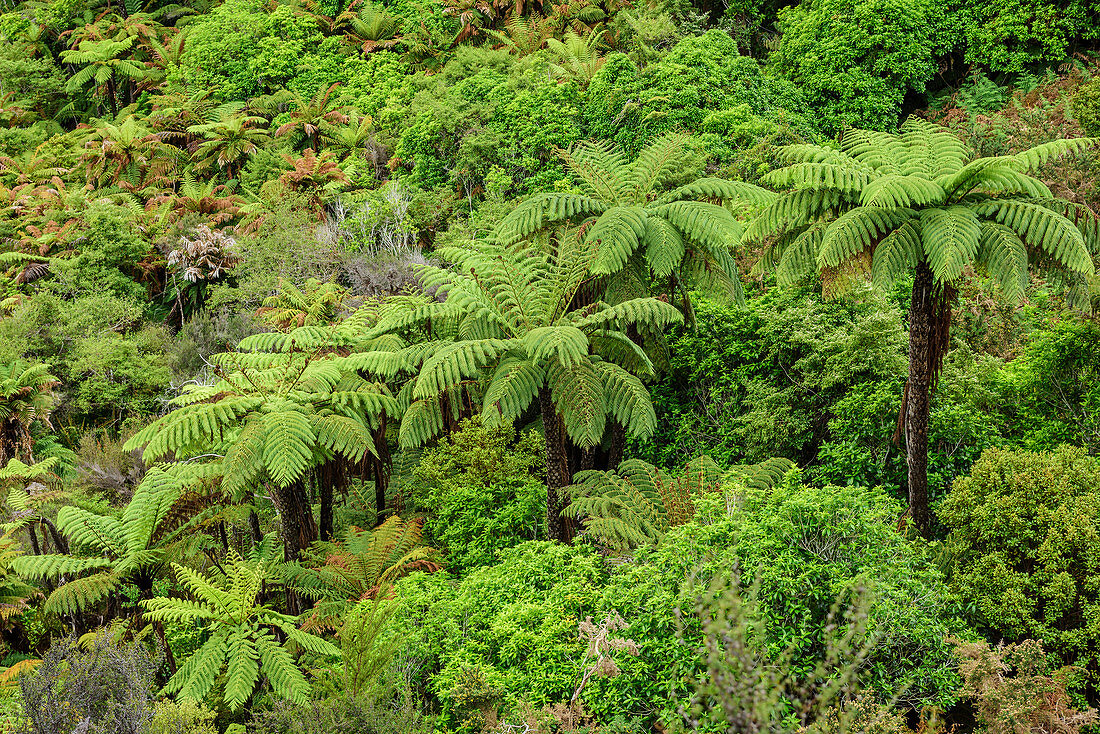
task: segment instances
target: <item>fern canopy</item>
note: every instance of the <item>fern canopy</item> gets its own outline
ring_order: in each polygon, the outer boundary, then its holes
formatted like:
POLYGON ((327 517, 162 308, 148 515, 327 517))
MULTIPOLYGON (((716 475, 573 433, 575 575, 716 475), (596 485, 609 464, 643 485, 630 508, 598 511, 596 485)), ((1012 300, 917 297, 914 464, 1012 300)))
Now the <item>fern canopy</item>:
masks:
POLYGON ((601 544, 618 552, 626 552, 645 545, 654 545, 672 528, 688 522, 695 514, 694 500, 704 493, 748 488, 766 490, 777 485, 794 464, 786 459, 770 459, 755 465, 743 465, 724 470, 706 455, 689 462, 674 475, 636 458, 623 461, 615 471, 579 471, 571 488, 572 502, 564 511, 567 516, 583 520, 586 533, 601 544))
POLYGON ((741 239, 742 228, 727 206, 763 206, 775 199, 775 194, 751 184, 704 177, 664 192, 690 145, 690 139, 681 135, 667 135, 644 147, 635 160, 627 163, 621 151, 611 144, 586 142, 560 155, 584 193, 541 193, 527 200, 502 220, 494 236, 505 248, 565 225, 579 225, 595 255, 590 267, 594 274, 616 278, 633 263, 644 265, 662 284, 674 273, 687 289, 694 287, 722 290, 735 298, 741 297, 737 271, 728 251, 741 239), (692 261, 700 261, 723 272, 722 279, 692 277, 703 269, 692 261))
POLYGON ((1069 212, 1030 171, 1050 159, 1095 147, 1097 139, 1060 140, 1011 156, 976 158, 963 142, 947 130, 918 118, 909 118, 897 134, 860 130, 845 131, 838 149, 804 145, 788 146, 779 155, 788 165, 768 175, 772 183, 791 188, 768 205, 748 229, 747 238, 758 240, 771 235, 763 264, 776 268, 779 280, 789 283, 814 273, 831 273, 849 261, 864 258, 870 261, 873 285, 887 288, 919 263, 927 263, 939 287, 956 284, 970 266, 985 270, 1011 297, 1022 298, 1029 262, 1043 261, 1079 280, 1094 274, 1093 257, 1100 247, 1096 215, 1086 211, 1069 212))

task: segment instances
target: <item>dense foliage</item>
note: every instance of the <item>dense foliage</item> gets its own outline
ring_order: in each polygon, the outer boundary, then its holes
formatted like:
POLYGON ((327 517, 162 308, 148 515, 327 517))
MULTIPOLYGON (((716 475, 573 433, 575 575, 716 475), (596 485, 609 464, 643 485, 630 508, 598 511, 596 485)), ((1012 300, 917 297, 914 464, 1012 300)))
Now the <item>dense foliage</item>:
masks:
POLYGON ((767 0, 352 0, 10 0, 0 4, 0 731, 40 734, 558 734, 1076 732, 1095 730, 1099 703, 1100 338, 1100 41, 1094 4, 1084 0, 767 0))

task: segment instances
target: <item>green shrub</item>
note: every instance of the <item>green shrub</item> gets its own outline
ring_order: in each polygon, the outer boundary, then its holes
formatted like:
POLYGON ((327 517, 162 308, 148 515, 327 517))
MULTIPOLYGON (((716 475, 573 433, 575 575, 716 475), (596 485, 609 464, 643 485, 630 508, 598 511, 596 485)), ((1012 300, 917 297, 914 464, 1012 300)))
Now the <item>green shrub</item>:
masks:
POLYGON ((775 70, 801 88, 822 129, 833 134, 847 126, 877 129, 887 129, 896 126, 904 98, 908 92, 923 94, 926 84, 937 71, 936 57, 953 44, 946 28, 944 6, 932 0, 810 0, 780 10, 778 26, 782 41, 770 60, 775 70))
POLYGON ((1003 407, 1008 416, 1008 434, 1022 447, 1034 450, 1051 449, 1062 443, 1083 446, 1092 454, 1100 453, 1100 324, 1090 320, 1067 319, 1037 334, 1018 357, 1004 369, 1008 384, 1003 407))
POLYGON ((143 734, 219 734, 214 722, 217 713, 190 699, 181 699, 180 701, 164 700, 156 702, 151 718, 143 730, 143 734))
POLYGON ((965 61, 987 67, 997 72, 1027 72, 1042 64, 1056 64, 1069 58, 1077 47, 1098 37, 1094 5, 1086 0, 1070 0, 1066 2, 1055 2, 1051 0, 994 0, 990 1, 969 0, 959 9, 959 23, 966 46, 965 61))
POLYGON ((990 634, 1010 640, 1041 639, 1044 646, 1068 664, 1080 665, 1094 673, 1100 669, 1100 637, 1092 621, 1100 614, 1100 591, 1094 582, 1100 572, 1100 463, 1079 449, 1063 448, 1051 453, 1016 452, 991 448, 975 463, 969 475, 958 479, 937 510, 940 519, 950 531, 946 546, 950 554, 949 582, 976 622, 990 634))
POLYGON ((1096 77, 1077 89, 1071 101, 1071 110, 1086 133, 1093 136, 1100 135, 1100 77, 1096 77))
POLYGON ((413 475, 414 503, 429 514, 427 528, 433 545, 441 548, 446 554, 445 568, 457 573, 495 562, 500 551, 521 542, 545 537, 546 486, 538 476, 542 471, 542 439, 533 432, 519 434, 510 426, 486 428, 476 419, 470 419, 424 454, 413 475))

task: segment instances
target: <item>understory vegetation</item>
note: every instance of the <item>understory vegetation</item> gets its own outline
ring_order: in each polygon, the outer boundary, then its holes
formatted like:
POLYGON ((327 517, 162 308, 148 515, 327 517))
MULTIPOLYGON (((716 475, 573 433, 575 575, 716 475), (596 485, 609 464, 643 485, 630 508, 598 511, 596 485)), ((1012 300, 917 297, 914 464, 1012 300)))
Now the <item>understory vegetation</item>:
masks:
POLYGON ((1100 730, 1100 10, 1093 1, 711 0, 6 0, 0 4, 0 732, 39 734, 842 734, 1087 734, 1100 730))

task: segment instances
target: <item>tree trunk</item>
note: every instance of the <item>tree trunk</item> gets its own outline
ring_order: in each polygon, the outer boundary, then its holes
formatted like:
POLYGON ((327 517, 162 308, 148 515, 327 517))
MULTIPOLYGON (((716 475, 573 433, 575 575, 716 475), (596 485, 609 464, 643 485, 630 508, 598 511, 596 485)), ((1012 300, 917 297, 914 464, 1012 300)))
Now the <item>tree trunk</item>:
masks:
POLYGON ((333 525, 333 499, 335 486, 339 481, 339 474, 343 471, 338 457, 334 457, 319 466, 318 476, 320 507, 320 513, 319 536, 322 541, 331 541, 333 525))
POLYGON ((563 505, 559 490, 570 484, 564 425, 558 415, 549 388, 543 386, 539 392, 539 396, 545 436, 547 483, 548 487, 547 510, 547 526, 549 539, 565 542, 570 541, 564 519, 561 515, 563 505))
POLYGON ((309 493, 303 481, 299 480, 286 487, 279 487, 276 491, 279 511, 282 517, 285 561, 290 562, 299 560, 301 552, 317 539, 317 526, 313 517, 309 493))
POLYGON ((928 491, 928 428, 932 382, 935 370, 933 336, 936 301, 933 274, 927 263, 921 261, 916 268, 909 317, 909 371, 904 410, 904 430, 908 470, 908 491, 911 516, 920 533, 928 538, 931 528, 931 516, 928 491))

